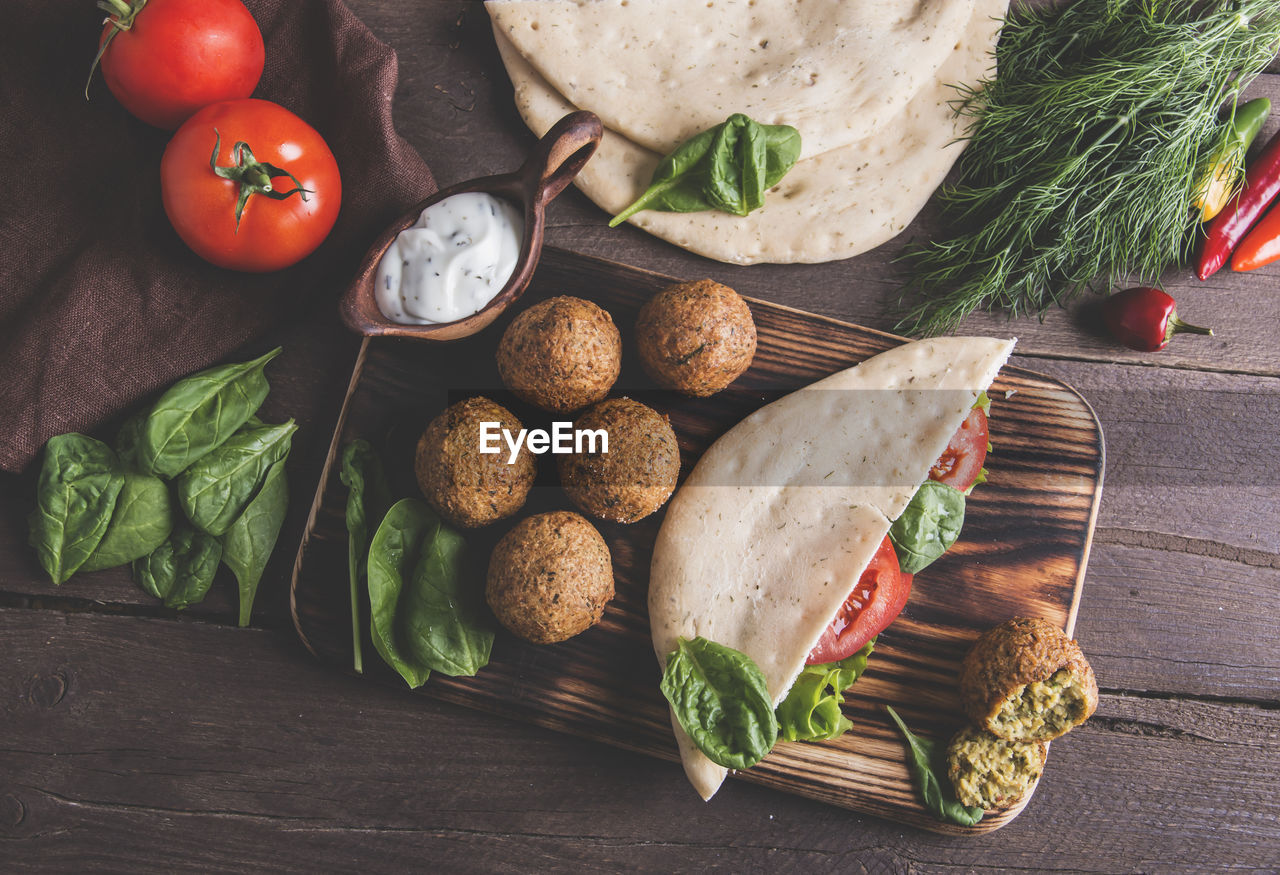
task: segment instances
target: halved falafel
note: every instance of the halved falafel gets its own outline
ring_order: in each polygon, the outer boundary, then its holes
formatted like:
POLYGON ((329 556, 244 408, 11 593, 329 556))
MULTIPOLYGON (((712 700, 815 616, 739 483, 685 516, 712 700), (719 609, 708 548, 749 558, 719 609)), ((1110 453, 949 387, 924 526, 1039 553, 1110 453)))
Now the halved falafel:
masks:
POLYGON ((499 542, 491 555, 486 584, 486 599, 498 620, 516 635, 536 644, 557 643, 578 634, 599 622, 607 604, 615 594, 610 553, 600 533, 581 515, 564 510, 534 515, 517 523, 499 542))
POLYGON ((990 810, 1012 806, 1029 793, 1042 773, 1047 759, 1047 746, 1042 742, 1018 742, 1006 741, 985 730, 969 726, 960 730, 949 743, 947 750, 948 774, 959 801, 967 806, 990 810))
POLYGON ((975 723, 1007 741, 1032 742, 1053 740, 1089 718, 1098 705, 1097 679, 1077 643, 1048 621, 1036 618, 1013 618, 983 633, 963 660, 959 692, 966 712, 975 723))
POLYGON ((503 381, 520 399, 552 412, 572 412, 605 397, 619 375, 621 366, 621 338, 609 313, 593 303, 576 297, 558 296, 539 302, 519 314, 506 329, 497 349, 497 364, 503 381))
POLYGON ((608 435, 608 452, 602 452, 598 443, 596 451, 559 455, 557 465, 561 482, 572 502, 589 514, 611 522, 630 523, 643 518, 660 508, 672 494, 678 482, 680 459, 676 436, 667 418, 641 403, 626 397, 605 400, 589 408, 575 422, 575 430, 602 430, 608 435))
POLYGON ((432 420, 418 442, 415 457, 415 473, 420 487, 429 504, 446 519, 460 527, 475 528, 512 516, 523 506, 535 478, 535 465, 532 453, 523 444, 514 462, 509 464, 507 450, 497 453, 480 453, 482 422, 495 422, 514 433, 522 428, 520 421, 507 409, 485 397, 476 397, 453 404, 432 420))
POLYGON ((733 289, 708 279, 671 286, 657 293, 642 308, 636 322, 637 349, 644 369, 658 385, 697 397, 709 396, 729 385, 749 368, 756 349, 757 333, 749 307, 733 289))

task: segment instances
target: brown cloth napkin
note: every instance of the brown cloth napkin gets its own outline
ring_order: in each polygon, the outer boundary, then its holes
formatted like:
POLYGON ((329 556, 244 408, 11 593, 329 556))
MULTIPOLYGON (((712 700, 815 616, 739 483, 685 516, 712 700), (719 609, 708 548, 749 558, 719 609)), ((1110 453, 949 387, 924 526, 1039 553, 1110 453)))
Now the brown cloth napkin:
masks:
POLYGON ((378 230, 437 187, 423 160, 393 129, 391 106, 397 78, 396 56, 338 0, 246 0, 266 39, 266 69, 254 96, 280 103, 318 129, 336 156, 343 182, 343 202, 337 224, 321 249, 295 267, 270 275, 243 274, 211 266, 189 251, 169 226, 160 201, 159 161, 170 134, 145 125, 123 110, 97 75, 86 103, 84 83, 103 19, 87 0, 6 0, 0 39, 0 469, 18 471, 28 464, 51 435, 87 429, 180 376, 214 363, 282 320, 326 309, 336 314, 336 301, 378 230))

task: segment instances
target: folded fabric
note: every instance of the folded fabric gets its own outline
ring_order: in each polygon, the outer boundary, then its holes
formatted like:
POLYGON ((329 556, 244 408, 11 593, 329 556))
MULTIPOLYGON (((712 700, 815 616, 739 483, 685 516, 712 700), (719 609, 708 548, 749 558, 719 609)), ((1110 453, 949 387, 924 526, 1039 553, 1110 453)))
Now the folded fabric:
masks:
POLYGON ((266 68, 254 96, 281 103, 317 129, 335 153, 343 180, 343 205, 336 225, 321 249, 294 267, 269 275, 243 274, 211 266, 192 253, 169 226, 160 199, 159 162, 170 134, 137 121, 118 104, 97 75, 86 103, 83 83, 101 31, 101 14, 43 0, 9 0, 0 46, 0 242, 0 470, 20 471, 51 435, 87 429, 176 378, 214 363, 283 320, 333 307, 364 252, 382 226, 437 188, 430 172, 416 151, 393 130, 391 107, 397 76, 396 56, 338 0, 247 0, 266 42, 266 68))

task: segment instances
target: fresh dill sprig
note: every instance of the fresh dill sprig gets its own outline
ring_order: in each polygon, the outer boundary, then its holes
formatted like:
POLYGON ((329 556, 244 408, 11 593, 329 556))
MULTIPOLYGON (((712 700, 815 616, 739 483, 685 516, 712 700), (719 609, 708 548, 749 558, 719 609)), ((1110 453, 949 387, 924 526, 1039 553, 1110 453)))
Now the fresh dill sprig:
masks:
POLYGON ((939 191, 946 231, 939 239, 910 245, 901 257, 908 275, 902 298, 915 298, 897 327, 911 334, 934 334, 951 329, 975 309, 1004 310, 1011 316, 1042 312, 1088 288, 1107 291, 1126 278, 1155 284, 1164 270, 1184 257, 1190 241, 1191 203, 1204 171, 1231 133, 1219 114, 1271 60, 1280 44, 1280 4, 1275 0, 1077 0, 1058 9, 1031 8, 1017 1, 1005 22, 997 53, 997 77, 961 91, 957 109, 967 126, 957 182, 939 191))

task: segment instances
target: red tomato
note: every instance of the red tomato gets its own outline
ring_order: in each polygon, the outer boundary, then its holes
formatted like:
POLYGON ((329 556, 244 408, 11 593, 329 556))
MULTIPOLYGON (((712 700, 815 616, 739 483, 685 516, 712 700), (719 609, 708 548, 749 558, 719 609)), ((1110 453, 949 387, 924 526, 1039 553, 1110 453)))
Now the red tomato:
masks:
POLYGON ((277 104, 255 98, 218 103, 204 108, 182 125, 166 148, 161 164, 162 198, 167 215, 180 237, 200 256, 217 265, 242 271, 267 272, 290 266, 314 251, 329 233, 338 215, 341 199, 341 182, 335 158, 320 135, 300 118, 277 104), (217 143, 216 163, 223 174, 244 175, 241 183, 217 174, 209 163, 217 143), (237 203, 243 192, 249 192, 238 221, 237 203), (260 185, 269 178, 270 192, 260 185), (249 150, 235 148, 242 142, 249 150))
POLYGON ((121 7, 113 18, 128 26, 123 30, 107 22, 99 46, 109 40, 100 60, 107 87, 128 111, 144 122, 172 131, 203 106, 219 101, 250 96, 263 73, 265 53, 263 39, 255 20, 240 0, 143 0, 108 0, 109 5, 121 7))
POLYGON ((806 659, 806 665, 822 664, 842 660, 853 654, 894 621, 903 609, 909 595, 913 575, 902 573, 891 540, 886 536, 835 618, 824 632, 806 659))
POLYGON ((989 437, 987 417, 981 408, 975 406, 952 437, 946 449, 930 471, 929 478, 962 491, 967 490, 977 479, 985 462, 989 437))

